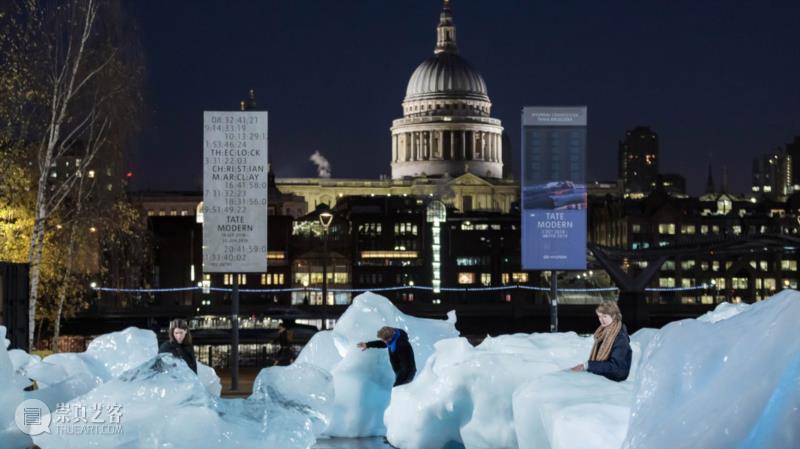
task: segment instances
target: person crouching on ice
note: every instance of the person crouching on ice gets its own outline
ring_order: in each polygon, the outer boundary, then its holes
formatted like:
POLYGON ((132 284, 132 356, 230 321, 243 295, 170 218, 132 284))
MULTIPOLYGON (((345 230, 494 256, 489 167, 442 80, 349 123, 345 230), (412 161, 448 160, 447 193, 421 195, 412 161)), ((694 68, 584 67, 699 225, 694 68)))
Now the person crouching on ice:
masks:
POLYGON ((389 356, 392 368, 396 376, 394 386, 404 385, 412 381, 416 373, 416 369, 413 349, 409 341, 407 333, 400 329, 388 327, 383 327, 377 331, 378 340, 367 342, 361 342, 356 345, 363 351, 369 348, 387 348, 389 352, 389 356))
POLYGON ((632 350, 630 346, 630 339, 626 328, 622 321, 622 315, 616 301, 604 301, 597 307, 596 312, 600 325, 594 334, 594 342, 589 361, 571 368, 571 371, 586 371, 603 376, 614 381, 624 381, 629 375, 632 357, 632 350))

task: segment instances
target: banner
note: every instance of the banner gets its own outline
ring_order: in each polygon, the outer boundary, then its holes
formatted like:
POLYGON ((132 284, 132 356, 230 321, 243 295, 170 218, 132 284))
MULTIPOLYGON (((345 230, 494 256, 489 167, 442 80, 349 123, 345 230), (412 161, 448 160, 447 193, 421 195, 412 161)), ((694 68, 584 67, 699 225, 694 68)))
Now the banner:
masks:
POLYGON ((267 154, 267 111, 204 111, 204 179, 203 212, 203 273, 218 273, 266 272, 267 264, 268 159, 267 154))
POLYGON ((586 178, 586 141, 587 107, 524 107, 522 119, 522 180, 521 184, 522 268, 526 270, 586 270, 587 201, 586 178))

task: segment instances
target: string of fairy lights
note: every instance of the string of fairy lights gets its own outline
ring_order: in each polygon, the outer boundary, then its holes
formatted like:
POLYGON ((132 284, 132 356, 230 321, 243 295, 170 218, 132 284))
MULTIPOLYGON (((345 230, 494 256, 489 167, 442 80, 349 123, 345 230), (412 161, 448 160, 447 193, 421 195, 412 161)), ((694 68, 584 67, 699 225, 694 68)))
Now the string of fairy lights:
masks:
MULTIPOLYGON (((102 287, 92 283, 91 288, 97 292, 150 294, 200 291, 207 293, 213 292, 230 293, 235 290, 231 287, 217 287, 195 286, 168 288, 120 288, 102 287)), ((550 287, 514 285, 475 287, 438 287, 441 292, 460 292, 464 293, 477 292, 507 291, 516 289, 532 291, 549 292, 550 287)), ((340 293, 382 292, 408 290, 433 291, 433 286, 413 285, 402 285, 398 286, 367 288, 328 288, 327 292, 340 293)), ((298 288, 238 288, 239 293, 280 293, 303 292, 322 292, 322 287, 300 287, 298 288)), ((714 283, 704 283, 696 286, 684 287, 653 287, 645 288, 644 292, 678 292, 701 291, 716 288, 714 283)), ((594 288, 558 288, 558 292, 571 293, 610 293, 619 292, 619 287, 596 287, 594 288)))

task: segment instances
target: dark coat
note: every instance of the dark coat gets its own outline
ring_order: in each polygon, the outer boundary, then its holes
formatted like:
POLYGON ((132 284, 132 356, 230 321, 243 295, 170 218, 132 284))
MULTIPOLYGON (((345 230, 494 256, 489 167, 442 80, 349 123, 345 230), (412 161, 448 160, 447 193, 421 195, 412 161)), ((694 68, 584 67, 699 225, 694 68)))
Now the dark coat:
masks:
POLYGON ((608 360, 602 361, 589 361, 587 371, 596 374, 601 375, 613 381, 624 381, 628 377, 631 365, 632 357, 632 350, 630 346, 630 339, 624 323, 614 341, 608 360))
POLYGON ((193 372, 197 373, 197 365, 195 356, 192 345, 179 344, 176 342, 166 341, 159 346, 159 353, 169 353, 184 360, 189 367, 193 372))
POLYGON ((390 362, 396 376, 395 386, 406 384, 412 381, 416 373, 416 368, 413 349, 409 342, 407 333, 399 328, 394 331, 401 333, 396 343, 396 349, 393 353, 382 340, 371 341, 366 343, 367 347, 374 348, 387 348, 389 351, 390 362))

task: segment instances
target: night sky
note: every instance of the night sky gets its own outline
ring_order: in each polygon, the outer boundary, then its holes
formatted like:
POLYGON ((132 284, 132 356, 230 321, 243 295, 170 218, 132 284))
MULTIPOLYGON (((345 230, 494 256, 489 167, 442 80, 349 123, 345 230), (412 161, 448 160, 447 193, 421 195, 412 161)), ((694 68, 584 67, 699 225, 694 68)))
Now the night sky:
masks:
MULTIPOLYGON (((627 128, 649 125, 660 135, 661 173, 677 172, 687 177, 690 194, 704 190, 709 155, 715 166, 715 181, 720 182, 723 164, 727 165, 730 191, 749 192, 752 158, 791 141, 800 131, 800 1, 761 2, 717 1, 496 1, 454 0, 452 4, 460 53, 483 75, 493 104, 492 116, 500 119, 511 138, 514 152, 513 171, 519 174, 520 112, 524 105, 589 105, 589 178, 596 181, 616 179, 617 144, 627 128)), ((313 177, 317 171, 308 158, 317 149, 331 161, 334 178, 374 178, 390 173, 390 125, 400 115, 407 82, 415 67, 433 53, 440 0, 210 1, 146 0, 126 3, 140 31, 148 69, 144 130, 131 157, 135 189, 199 190, 202 178, 202 110, 236 109, 250 87, 255 89, 259 107, 269 110, 269 153, 277 177, 313 177)))

